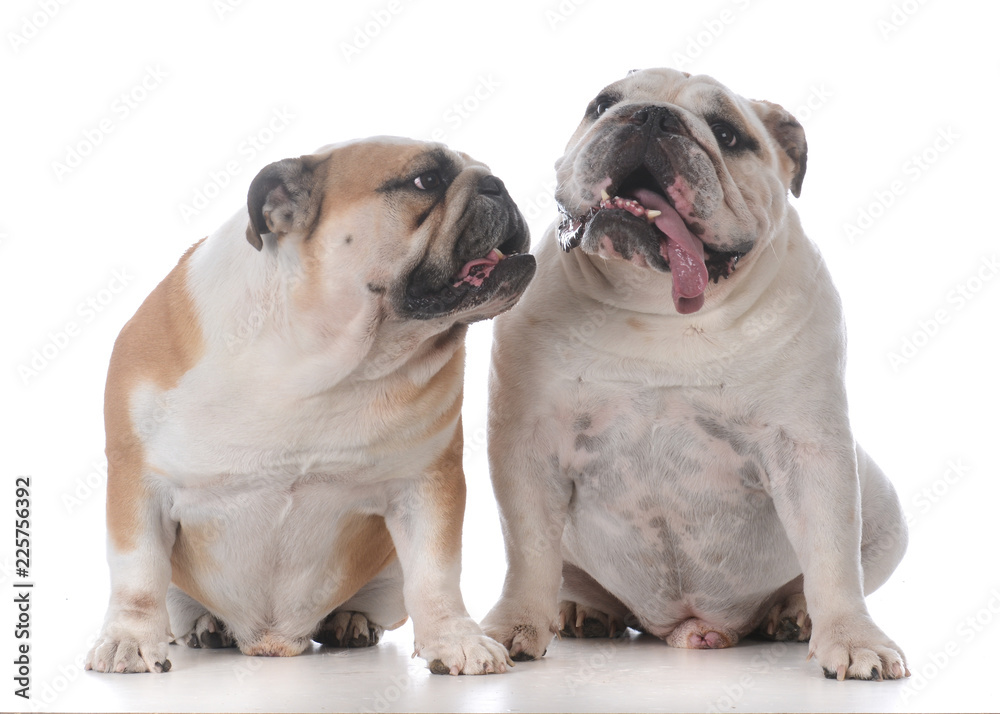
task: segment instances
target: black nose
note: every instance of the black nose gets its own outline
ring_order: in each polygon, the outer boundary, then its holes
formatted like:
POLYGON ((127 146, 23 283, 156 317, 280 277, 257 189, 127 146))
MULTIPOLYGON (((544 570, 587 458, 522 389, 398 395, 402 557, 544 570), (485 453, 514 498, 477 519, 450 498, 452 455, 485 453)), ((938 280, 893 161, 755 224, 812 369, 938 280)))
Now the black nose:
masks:
POLYGON ((640 126, 649 125, 654 132, 671 133, 679 133, 682 129, 682 124, 676 115, 667 107, 652 105, 637 110, 631 117, 631 122, 640 126))
POLYGON ((479 181, 478 188, 480 194, 489 195, 503 195, 505 192, 505 188, 503 182, 498 178, 492 175, 485 176, 479 181))

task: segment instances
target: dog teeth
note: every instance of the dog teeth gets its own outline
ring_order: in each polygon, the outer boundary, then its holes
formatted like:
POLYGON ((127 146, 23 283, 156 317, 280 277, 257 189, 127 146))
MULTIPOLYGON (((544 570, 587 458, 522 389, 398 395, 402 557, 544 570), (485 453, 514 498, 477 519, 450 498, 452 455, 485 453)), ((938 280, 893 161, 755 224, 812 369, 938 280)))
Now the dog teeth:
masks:
POLYGON ((607 189, 602 189, 601 193, 601 197, 603 201, 609 201, 611 197, 606 190, 607 189))
POLYGON ((656 217, 660 216, 663 212, 659 210, 651 209, 652 210, 647 210, 646 214, 646 218, 648 222, 653 223, 656 217))
POLYGON ((501 260, 506 257, 498 248, 494 248, 492 252, 492 256, 494 254, 498 261, 501 260))

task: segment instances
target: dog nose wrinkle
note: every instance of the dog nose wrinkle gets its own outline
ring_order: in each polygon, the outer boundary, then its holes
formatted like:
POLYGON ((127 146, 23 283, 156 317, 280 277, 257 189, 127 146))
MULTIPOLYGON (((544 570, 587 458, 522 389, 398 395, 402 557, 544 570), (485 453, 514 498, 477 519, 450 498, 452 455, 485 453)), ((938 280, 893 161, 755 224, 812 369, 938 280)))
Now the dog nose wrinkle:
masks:
POLYGON ((504 184, 500 179, 492 175, 488 175, 479 180, 478 189, 480 194, 489 195, 502 195, 504 192, 504 184))

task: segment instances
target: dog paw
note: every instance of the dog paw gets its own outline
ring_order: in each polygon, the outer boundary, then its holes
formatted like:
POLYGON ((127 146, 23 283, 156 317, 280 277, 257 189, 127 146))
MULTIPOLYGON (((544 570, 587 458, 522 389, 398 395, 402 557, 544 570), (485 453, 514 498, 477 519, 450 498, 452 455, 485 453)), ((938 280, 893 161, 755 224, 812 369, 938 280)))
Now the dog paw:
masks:
POLYGON ((162 673, 170 670, 171 664, 167 656, 168 643, 165 637, 161 640, 102 634, 87 657, 85 669, 109 673, 128 673, 149 672, 162 673))
POLYGON ((738 642, 739 636, 736 631, 724 626, 716 626, 696 618, 691 618, 681 623, 665 637, 666 643, 673 647, 691 649, 720 649, 733 646, 738 642))
POLYGON ((626 629, 624 623, 614 616, 586 606, 570 601, 562 601, 559 605, 559 611, 558 628, 560 635, 579 638, 614 638, 623 635, 626 629))
POLYGON ((910 675, 902 650, 879 629, 867 614, 861 614, 842 617, 822 627, 814 626, 810 645, 809 658, 815 657, 822 667, 827 678, 841 680, 848 679, 877 680, 902 678, 910 675))
POLYGON ((777 641, 791 641, 804 642, 809 640, 812 632, 812 624, 808 612, 804 595, 796 592, 783 601, 778 603, 771 609, 758 629, 757 634, 765 638, 777 641))
POLYGON ((346 611, 337 611, 329 615, 321 624, 313 639, 324 646, 356 648, 373 646, 378 643, 384 631, 383 627, 369 621, 362 613, 346 611))
POLYGON ((226 648, 235 646, 235 642, 226 630, 224 625, 218 618, 206 612, 196 620, 191 631, 174 639, 174 642, 192 648, 226 648))
POLYGON ((552 638, 559 631, 555 617, 549 618, 533 614, 524 609, 511 607, 500 601, 480 623, 486 635, 500 643, 505 647, 514 661, 529 661, 541 658, 545 653, 552 638))
POLYGON ((426 659, 431 672, 435 674, 489 674, 506 672, 507 668, 514 664, 503 645, 484 635, 442 638, 428 644, 418 645, 413 653, 426 659))

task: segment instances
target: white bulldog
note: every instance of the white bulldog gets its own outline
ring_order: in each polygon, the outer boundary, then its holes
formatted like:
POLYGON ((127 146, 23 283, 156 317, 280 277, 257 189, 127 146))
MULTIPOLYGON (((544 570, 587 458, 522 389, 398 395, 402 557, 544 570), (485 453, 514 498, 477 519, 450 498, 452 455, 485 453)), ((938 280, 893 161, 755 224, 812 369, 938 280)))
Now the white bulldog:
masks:
POLYGON ((754 631, 778 639, 810 640, 809 650, 831 678, 894 679, 908 674, 903 653, 872 621, 863 598, 885 582, 905 552, 907 533, 898 499, 889 481, 851 436, 844 381, 845 333, 839 297, 816 246, 806 238, 786 193, 799 195, 807 162, 803 127, 775 103, 744 100, 711 78, 662 69, 633 73, 598 93, 558 163, 556 198, 564 219, 549 230, 537 254, 538 274, 517 307, 496 321, 490 391, 489 451, 509 565, 501 599, 482 622, 486 632, 507 646, 515 660, 541 657, 554 631, 582 636, 615 634, 628 624, 683 648, 725 648, 754 631))
POLYGON ((367 646, 412 615, 416 650, 438 674, 503 672, 510 662, 504 647, 486 637, 467 613, 459 589, 461 535, 465 496, 461 423, 464 341, 468 323, 494 316, 513 305, 535 272, 530 254, 526 225, 501 182, 482 164, 443 147, 401 139, 381 138, 344 144, 263 168, 250 186, 247 207, 186 253, 119 334, 109 368, 105 409, 109 469, 107 512, 111 599, 102 634, 87 660, 87 668, 105 672, 168 671, 168 641, 209 648, 236 645, 247 655, 292 656, 316 641, 333 646, 367 646))

